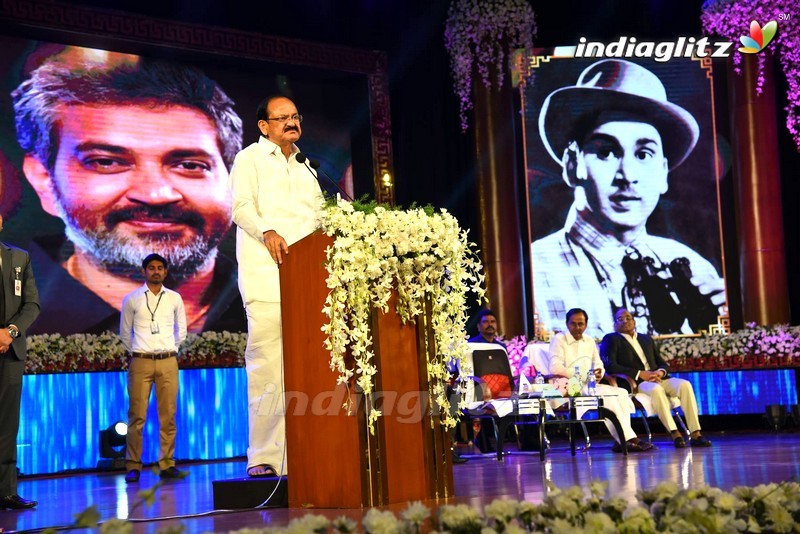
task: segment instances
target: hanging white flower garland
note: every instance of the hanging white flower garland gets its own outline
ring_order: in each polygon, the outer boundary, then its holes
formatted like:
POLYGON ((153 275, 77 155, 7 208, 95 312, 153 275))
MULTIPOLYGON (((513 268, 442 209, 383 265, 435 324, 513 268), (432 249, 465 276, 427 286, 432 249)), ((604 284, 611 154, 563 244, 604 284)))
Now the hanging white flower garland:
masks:
POLYGON ((444 31, 445 46, 450 55, 455 94, 459 97, 459 114, 462 130, 466 132, 468 124, 467 111, 473 107, 472 98, 473 76, 478 75, 482 83, 487 87, 492 87, 490 72, 494 71, 497 76, 496 87, 502 87, 508 59, 515 48, 532 48, 537 30, 534 11, 526 0, 452 0, 449 8, 444 31))
POLYGON ((455 420, 450 416, 446 388, 449 376, 447 365, 452 359, 462 363, 467 350, 465 331, 467 293, 473 291, 482 302, 484 297, 482 267, 475 250, 455 218, 444 210, 436 213, 431 208, 402 210, 389 209, 371 204, 350 203, 340 200, 327 206, 322 219, 322 230, 336 240, 327 251, 327 286, 330 290, 323 311, 329 322, 323 326, 332 370, 339 374, 338 383, 347 384, 353 378, 367 399, 368 423, 372 432, 380 411, 370 407, 377 370, 373 362, 374 350, 370 327, 371 308, 387 311, 392 289, 397 291, 396 311, 404 322, 414 321, 423 310, 424 297, 429 296, 432 308, 432 325, 437 356, 427 363, 428 378, 433 387, 432 395, 443 416, 446 425, 455 425, 455 420), (354 362, 352 368, 347 365, 345 356, 348 348, 354 362))

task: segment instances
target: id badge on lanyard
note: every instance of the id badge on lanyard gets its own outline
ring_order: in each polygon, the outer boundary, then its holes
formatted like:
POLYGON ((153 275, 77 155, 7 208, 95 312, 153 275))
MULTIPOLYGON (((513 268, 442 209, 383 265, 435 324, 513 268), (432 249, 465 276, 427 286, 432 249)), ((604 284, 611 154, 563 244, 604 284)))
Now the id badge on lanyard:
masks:
POLYGON ((20 297, 22 296, 22 282, 20 278, 21 272, 21 267, 15 267, 14 271, 15 273, 14 288, 14 292, 15 296, 20 297))
POLYGON ((158 299, 156 303, 155 310, 150 308, 149 300, 147 296, 147 292, 145 292, 145 296, 147 308, 151 315, 150 330, 152 335, 159 334, 160 331, 158 323, 155 318, 156 312, 164 294, 163 289, 159 294, 158 299))

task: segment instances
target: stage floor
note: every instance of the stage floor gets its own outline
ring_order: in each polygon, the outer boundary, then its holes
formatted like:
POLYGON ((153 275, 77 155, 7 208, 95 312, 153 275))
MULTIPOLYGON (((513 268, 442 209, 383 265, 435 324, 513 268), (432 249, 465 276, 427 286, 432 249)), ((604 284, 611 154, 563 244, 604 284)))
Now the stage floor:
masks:
MULTIPOLYGON (((454 466, 455 498, 449 501, 481 506, 500 496, 541 502, 548 480, 563 488, 575 485, 585 486, 594 479, 609 481, 608 493, 633 500, 637 490, 652 487, 665 480, 670 480, 685 488, 707 485, 729 490, 735 486, 777 482, 800 476, 800 433, 708 433, 714 444, 713 448, 675 450, 665 434, 653 438, 659 450, 625 456, 611 452, 609 437, 592 437, 592 448, 571 457, 567 441, 555 439, 545 461, 539 462, 538 453, 513 452, 497 463, 493 455, 472 456, 467 464, 454 466)), ((137 521, 133 532, 152 532, 171 524, 183 523, 187 532, 225 532, 245 527, 282 526, 312 509, 271 509, 213 513, 212 481, 243 477, 245 466, 244 460, 178 465, 190 473, 186 479, 169 482, 159 489, 153 506, 141 504, 137 492, 150 488, 158 481, 157 475, 145 470, 139 484, 125 485, 124 473, 85 473, 21 479, 18 490, 23 497, 40 501, 37 510, 0 511, 0 527, 6 531, 27 531, 72 524, 74 514, 91 505, 96 505, 102 519, 129 516, 137 521)), ((363 518, 364 510, 313 510, 330 517, 345 515, 357 519, 363 518)), ((320 461, 332 461, 320 450, 320 461)), ((425 503, 432 509, 443 502, 425 503)), ((405 505, 389 507, 396 511, 404 509, 405 505)))

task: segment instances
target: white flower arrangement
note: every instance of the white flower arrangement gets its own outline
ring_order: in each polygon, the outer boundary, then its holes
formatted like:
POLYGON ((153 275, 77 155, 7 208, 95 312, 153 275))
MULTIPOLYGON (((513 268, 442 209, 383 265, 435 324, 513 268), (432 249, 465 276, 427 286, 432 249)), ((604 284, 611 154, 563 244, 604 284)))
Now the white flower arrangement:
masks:
MULTIPOLYGON (((484 295, 482 267, 475 250, 455 218, 444 210, 437 213, 431 208, 391 209, 373 204, 330 200, 323 215, 321 225, 325 234, 337 238, 327 252, 327 286, 330 290, 323 311, 329 322, 322 328, 326 335, 325 348, 330 351, 330 367, 339 376, 338 383, 349 384, 352 378, 368 400, 374 392, 374 378, 377 370, 373 362, 374 352, 370 325, 372 309, 387 311, 392 289, 397 291, 396 311, 404 322, 412 322, 422 313, 426 300, 431 306, 436 358, 426 363, 434 401, 441 409, 446 426, 456 425, 450 414, 446 386, 449 376, 447 365, 452 359, 464 364, 466 351, 466 296, 472 290, 481 301, 484 295), (346 354, 352 358, 353 366, 347 365, 346 354)), ((381 414, 379 410, 369 409, 368 420, 370 430, 374 432, 374 423, 381 414)))
MULTIPOLYGON (((546 498, 539 504, 505 498, 492 501, 481 510, 465 504, 443 505, 431 520, 433 525, 427 525, 429 513, 420 503, 412 503, 397 519, 392 512, 369 509, 362 521, 363 531, 370 534, 417 533, 426 525, 431 533, 475 534, 501 532, 508 534, 539 532, 574 534, 580 532, 604 533, 695 532, 797 532, 800 528, 800 484, 793 482, 734 488, 730 493, 711 487, 679 490, 675 482, 664 482, 652 489, 639 491, 636 496, 637 502, 631 503, 619 497, 605 497, 608 483, 593 481, 587 491, 577 485, 562 491, 549 483, 546 498)), ((279 533, 311 533, 330 532, 348 534, 358 532, 355 521, 340 518, 330 521, 320 516, 314 516, 313 521, 302 518, 295 519, 286 527, 249 528, 240 530, 234 534, 279 533)))
MULTIPOLYGON (((106 371, 127 370, 127 359, 125 350, 117 334, 107 331, 100 334, 73 334, 69 335, 53 334, 32 335, 27 337, 27 357, 25 363, 25 373, 31 374, 106 371)), ((225 332, 204 332, 200 334, 189 334, 179 350, 179 363, 182 368, 193 367, 243 367, 247 333, 225 332)))
POLYGON ((60 334, 47 334, 27 336, 27 357, 25 363, 25 372, 29 374, 61 372, 78 372, 117 369, 124 359, 125 350, 117 335, 107 331, 99 335, 87 334, 76 334, 64 336, 60 334))
POLYGON ((694 360, 703 360, 723 368, 730 367, 743 367, 745 360, 759 357, 770 362, 790 366, 794 366, 800 363, 800 326, 779 325, 771 326, 758 326, 750 322, 745 328, 729 334, 706 334, 690 337, 667 337, 659 340, 660 355, 669 363, 676 366, 687 365, 694 360))
MULTIPOLYGON (((800 326, 791 326, 783 324, 771 326, 759 326, 754 323, 747 323, 746 328, 727 334, 716 333, 686 336, 661 336, 657 338, 660 354, 670 365, 673 371, 699 369, 737 369, 773 366, 790 367, 800 367, 800 326)), ((506 343, 513 374, 519 374, 519 364, 527 343, 544 341, 537 338, 529 342, 525 336, 516 336, 504 341, 506 343)))

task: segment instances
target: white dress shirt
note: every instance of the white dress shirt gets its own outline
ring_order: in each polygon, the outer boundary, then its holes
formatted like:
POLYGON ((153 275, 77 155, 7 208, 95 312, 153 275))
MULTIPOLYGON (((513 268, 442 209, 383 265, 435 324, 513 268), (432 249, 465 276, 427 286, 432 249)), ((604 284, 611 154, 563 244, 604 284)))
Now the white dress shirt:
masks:
MULTIPOLYGON (((642 347, 637 338, 636 331, 632 336, 625 333, 620 333, 628 342, 634 350, 639 358, 643 364, 645 370, 650 371, 652 370, 645 355, 642 347)), ((638 380, 641 371, 636 373, 635 379, 638 380)), ((664 376, 666 376, 666 370, 662 370, 664 371, 664 376)))
POLYGON ((591 369, 599 369, 605 374, 604 365, 600 357, 597 345, 593 338, 584 335, 579 339, 575 339, 569 332, 556 334, 550 342, 550 364, 549 373, 552 374, 565 376, 569 378, 573 376, 575 367, 579 367, 582 377, 587 377, 591 369))
POLYGON ((263 137, 258 142, 247 147, 237 154, 230 175, 230 182, 232 190, 232 218, 237 227, 237 258, 239 269, 239 286, 245 306, 251 301, 280 302, 280 292, 278 268, 265 245, 263 235, 267 230, 275 230, 290 245, 310 234, 317 228, 323 204, 323 196, 315 175, 303 164, 296 161, 297 147, 293 145, 293 152, 287 161, 278 145, 263 137))
POLYGON ((120 336, 123 344, 129 352, 157 353, 177 351, 180 344, 187 338, 187 323, 183 300, 179 293, 162 286, 158 295, 154 295, 145 284, 127 295, 123 301, 120 329, 120 336), (153 333, 151 329, 152 322, 158 325, 158 333, 153 333))
POLYGON ((645 370, 650 371, 650 366, 642 348, 636 337, 636 333, 632 336, 626 333, 620 333, 628 342, 634 350, 642 363, 643 363, 645 370))

